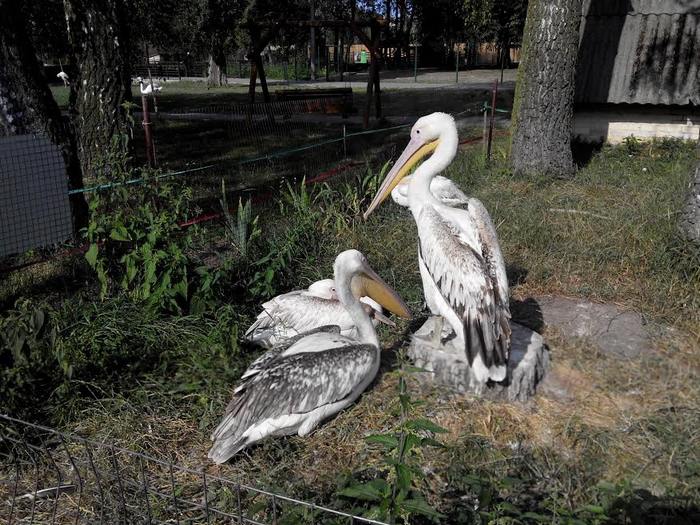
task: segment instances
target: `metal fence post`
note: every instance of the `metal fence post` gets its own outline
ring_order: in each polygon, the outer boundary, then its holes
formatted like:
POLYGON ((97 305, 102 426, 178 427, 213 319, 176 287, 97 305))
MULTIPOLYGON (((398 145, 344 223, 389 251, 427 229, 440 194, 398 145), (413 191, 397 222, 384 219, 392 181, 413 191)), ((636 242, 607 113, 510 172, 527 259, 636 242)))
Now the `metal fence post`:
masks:
POLYGON ((492 90, 492 99, 490 120, 489 127, 488 135, 487 156, 487 161, 491 161, 491 155, 493 134, 495 121, 495 116, 496 102, 498 86, 498 80, 495 80, 492 90))
POLYGON ((346 133, 346 126, 347 125, 343 124, 343 145, 344 157, 342 158, 346 159, 347 157, 347 152, 346 133))
POLYGON ((483 115, 483 126, 482 133, 483 151, 485 158, 487 154, 488 134, 488 124, 487 113, 488 107, 485 101, 482 109, 483 115))
POLYGON ((455 50, 455 83, 457 84, 459 81, 459 46, 457 43, 455 50))
POLYGON ((418 83, 417 82, 417 74, 418 54, 418 44, 414 44, 414 82, 418 83))
POLYGON ((152 134, 150 117, 148 99, 147 95, 142 95, 142 108, 143 116, 142 125, 144 129, 147 162, 150 167, 155 167, 155 152, 152 134))

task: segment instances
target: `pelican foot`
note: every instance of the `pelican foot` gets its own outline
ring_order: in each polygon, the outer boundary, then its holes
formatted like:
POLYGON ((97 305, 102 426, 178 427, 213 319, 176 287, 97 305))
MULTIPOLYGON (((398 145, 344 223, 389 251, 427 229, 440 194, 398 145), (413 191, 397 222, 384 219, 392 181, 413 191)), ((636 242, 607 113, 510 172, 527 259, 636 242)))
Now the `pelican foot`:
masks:
POLYGON ((437 316, 432 332, 431 343, 436 347, 442 346, 442 335, 444 320, 443 316, 437 316))

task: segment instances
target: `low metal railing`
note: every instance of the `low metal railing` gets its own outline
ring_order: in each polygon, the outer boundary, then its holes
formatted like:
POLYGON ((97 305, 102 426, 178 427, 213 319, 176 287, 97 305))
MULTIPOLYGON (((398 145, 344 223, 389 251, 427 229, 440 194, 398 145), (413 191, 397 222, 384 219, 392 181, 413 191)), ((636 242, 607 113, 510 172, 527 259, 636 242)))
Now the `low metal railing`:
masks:
POLYGON ((70 433, 0 415, 0 521, 10 524, 119 523, 177 524, 196 523, 276 524, 289 523, 360 524, 379 524, 383 523, 250 486, 235 480, 207 473, 205 464, 201 470, 186 467, 145 454, 70 433))

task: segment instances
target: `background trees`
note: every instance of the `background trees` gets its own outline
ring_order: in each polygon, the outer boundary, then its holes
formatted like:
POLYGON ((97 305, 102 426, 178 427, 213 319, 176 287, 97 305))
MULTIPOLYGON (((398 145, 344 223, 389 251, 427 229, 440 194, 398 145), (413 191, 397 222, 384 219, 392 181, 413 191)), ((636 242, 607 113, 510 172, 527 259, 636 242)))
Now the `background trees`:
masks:
POLYGON ((83 172, 89 174, 106 149, 111 146, 113 137, 125 128, 123 102, 130 97, 129 27, 130 6, 128 0, 64 0, 65 14, 71 53, 68 73, 71 80, 70 113, 73 131, 77 140, 78 154, 83 172))
MULTIPOLYGON (((2 0, 0 4, 0 68, 0 135, 10 135, 32 133, 42 133, 47 135, 50 141, 60 148, 65 163, 70 184, 74 187, 82 187, 82 174, 74 137, 63 120, 58 106, 50 90, 32 38, 32 22, 30 4, 21 0, 2 0)), ((86 224, 87 217, 87 206, 81 194, 71 196, 75 227, 79 228, 86 224)), ((56 32, 46 31, 44 41, 48 46, 51 41, 60 42, 56 32)), ((44 24, 45 19, 34 19, 34 31, 44 24)), ((49 3, 47 7, 55 7, 56 3, 49 3)))

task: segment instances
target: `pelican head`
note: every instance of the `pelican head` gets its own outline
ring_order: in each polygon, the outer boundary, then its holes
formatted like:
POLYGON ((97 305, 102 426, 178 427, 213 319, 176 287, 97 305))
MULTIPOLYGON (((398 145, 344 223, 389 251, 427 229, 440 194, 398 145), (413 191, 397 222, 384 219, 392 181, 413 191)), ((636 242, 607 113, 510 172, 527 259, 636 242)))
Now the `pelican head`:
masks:
MULTIPOLYGON (((312 283, 305 292, 322 299, 338 301, 338 295, 336 291, 335 284, 333 279, 324 279, 312 283)), ((395 323, 383 315, 383 310, 380 304, 368 296, 361 296, 359 299, 366 313, 373 319, 389 326, 396 327, 395 323)))
POLYGON ((410 318, 410 312, 407 306, 397 293, 384 282, 369 265, 365 256, 357 250, 348 250, 339 254, 335 260, 334 271, 336 289, 340 301, 347 307, 359 303, 360 297, 366 296, 396 315, 406 319, 410 318))
POLYGON ((417 163, 432 153, 431 160, 434 164, 429 171, 432 177, 447 167, 454 158, 458 145, 458 138, 456 125, 452 116, 445 113, 436 112, 418 119, 411 130, 409 143, 384 180, 377 194, 364 215, 365 219, 390 195, 392 191, 417 163))
POLYGON ((314 282, 310 285, 307 290, 310 294, 323 299, 332 300, 337 300, 337 297, 334 280, 330 279, 325 279, 314 282))

